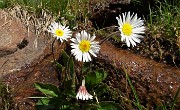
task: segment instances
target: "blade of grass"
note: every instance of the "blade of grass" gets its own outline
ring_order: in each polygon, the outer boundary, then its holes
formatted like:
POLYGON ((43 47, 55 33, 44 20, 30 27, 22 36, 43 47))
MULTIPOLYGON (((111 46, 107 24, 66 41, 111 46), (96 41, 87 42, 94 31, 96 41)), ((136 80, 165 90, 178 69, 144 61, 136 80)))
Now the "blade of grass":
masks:
POLYGON ((123 68, 125 74, 129 84, 133 92, 134 96, 136 100, 137 106, 139 110, 143 110, 141 105, 136 91, 131 81, 125 68, 123 68))
POLYGON ((174 110, 175 104, 177 100, 178 94, 179 96, 180 87, 179 87, 175 95, 174 99, 172 103, 171 108, 170 110, 174 110))
POLYGON ((149 13, 150 24, 149 27, 152 26, 152 12, 150 4, 149 5, 149 11, 150 15, 149 13))

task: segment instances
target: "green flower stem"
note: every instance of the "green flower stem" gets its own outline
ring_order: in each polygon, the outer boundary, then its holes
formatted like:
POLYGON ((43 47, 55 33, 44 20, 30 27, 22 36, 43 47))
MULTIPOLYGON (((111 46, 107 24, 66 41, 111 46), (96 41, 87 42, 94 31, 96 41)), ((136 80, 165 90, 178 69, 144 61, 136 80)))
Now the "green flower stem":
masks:
POLYGON ((27 98, 36 99, 40 99, 47 98, 51 98, 49 97, 29 97, 27 98))
MULTIPOLYGON (((54 38, 51 46, 51 50, 52 50, 50 54, 51 55, 52 53, 54 62, 56 61, 54 54, 54 44, 57 38, 54 38)), ((64 45, 63 44, 62 42, 60 46, 64 45)))
POLYGON ((113 35, 120 34, 120 31, 115 31, 117 32, 114 32, 110 34, 99 43, 99 45, 100 45, 113 36, 113 35))
POLYGON ((56 38, 54 38, 52 43, 51 48, 52 52, 50 53, 52 53, 54 62, 56 61, 54 54, 54 47, 53 49, 56 38))

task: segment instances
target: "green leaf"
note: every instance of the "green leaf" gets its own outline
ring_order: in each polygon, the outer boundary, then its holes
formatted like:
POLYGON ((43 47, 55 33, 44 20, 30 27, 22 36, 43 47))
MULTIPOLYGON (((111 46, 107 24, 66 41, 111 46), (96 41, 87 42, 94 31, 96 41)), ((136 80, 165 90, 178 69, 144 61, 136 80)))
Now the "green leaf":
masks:
POLYGON ((70 96, 71 97, 75 97, 76 95, 75 88, 73 84, 73 79, 71 79, 63 82, 64 88, 63 94, 64 93, 66 95, 70 96))
POLYGON ((36 104, 36 110, 52 110, 56 109, 59 103, 57 102, 59 102, 57 98, 43 98, 39 100, 38 101, 36 104))
POLYGON ((69 90, 72 89, 72 79, 69 80, 65 81, 64 80, 63 85, 65 90, 69 90))
POLYGON ((70 63, 69 66, 71 78, 75 79, 75 76, 74 63, 72 56, 70 59, 70 63))
POLYGON ((82 73, 86 73, 90 71, 90 64, 91 63, 88 62, 84 63, 82 69, 82 73))
POLYGON ((109 86, 103 83, 102 84, 98 86, 95 90, 95 92, 97 95, 98 96, 102 95, 102 94, 107 92, 108 90, 109 92, 109 86))
POLYGON ((102 69, 95 71, 96 77, 96 81, 98 85, 101 81, 102 82, 107 76, 107 73, 102 69))
POLYGON ((101 69, 94 71, 87 74, 86 77, 86 83, 92 88, 99 84, 107 77, 107 73, 102 69, 101 69))
POLYGON ((98 108, 101 107, 97 104, 89 103, 84 103, 82 106, 82 110, 98 110, 98 108))
POLYGON ((88 85, 86 86, 89 86, 93 88, 96 84, 96 76, 95 72, 89 72, 86 76, 85 78, 86 82, 88 85))
POLYGON ((34 84, 37 89, 43 93, 43 94, 52 96, 53 97, 58 97, 59 92, 60 92, 58 88, 54 85, 50 84, 45 84, 37 82, 34 84))
POLYGON ((38 101, 36 104, 37 105, 48 105, 50 100, 49 98, 43 98, 39 100, 38 101))
POLYGON ((57 68, 61 73, 64 69, 64 67, 60 64, 57 62, 55 62, 57 68))
POLYGON ((113 102, 108 101, 104 102, 101 102, 99 103, 101 107, 97 109, 100 110, 124 110, 124 108, 120 106, 118 106, 120 105, 113 102))
POLYGON ((69 56, 67 54, 63 49, 62 52, 62 58, 64 66, 67 67, 68 65, 69 60, 69 56))
POLYGON ((74 98, 76 97, 76 92, 75 91, 71 89, 72 90, 64 90, 63 93, 68 96, 74 98))
POLYGON ((53 106, 49 105, 50 99, 48 98, 43 98, 39 100, 38 101, 36 104, 36 110, 48 110, 53 108, 51 107, 53 106))
POLYGON ((36 105, 36 110, 54 110, 54 107, 50 105, 36 105))

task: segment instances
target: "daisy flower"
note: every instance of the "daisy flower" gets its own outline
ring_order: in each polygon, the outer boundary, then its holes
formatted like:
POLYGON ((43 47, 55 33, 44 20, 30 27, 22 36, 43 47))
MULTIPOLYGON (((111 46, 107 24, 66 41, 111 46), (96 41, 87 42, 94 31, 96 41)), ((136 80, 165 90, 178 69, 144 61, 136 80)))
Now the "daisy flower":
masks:
POLYGON ((126 13, 127 12, 123 13, 122 14, 122 18, 119 14, 119 17, 116 17, 116 18, 118 22, 119 27, 118 27, 121 33, 121 41, 125 41, 128 47, 130 47, 130 43, 133 47, 136 46, 136 43, 140 43, 141 40, 138 38, 142 38, 144 37, 140 34, 144 34, 145 27, 142 25, 144 25, 143 20, 140 19, 142 18, 137 18, 137 14, 133 15, 135 14, 130 15, 130 12, 126 13))
POLYGON ((86 100, 93 99, 93 96, 89 94, 87 90, 86 89, 85 84, 85 80, 86 79, 82 80, 82 87, 81 85, 76 96, 76 99, 86 100))
POLYGON ((67 42, 67 39, 71 37, 71 32, 68 26, 67 27, 60 24, 61 23, 53 22, 49 27, 48 32, 52 33, 54 38, 55 36, 57 39, 58 40, 59 39, 62 43, 65 39, 67 42))
POLYGON ((99 52, 100 48, 100 45, 98 44, 99 42, 94 41, 94 40, 96 36, 94 34, 91 38, 90 34, 88 34, 85 30, 81 31, 82 32, 76 34, 76 38, 69 39, 73 42, 70 44, 72 49, 71 52, 75 57, 75 59, 77 59, 79 61, 88 62, 92 60, 90 54, 95 57, 97 57, 97 55, 95 55, 99 52))

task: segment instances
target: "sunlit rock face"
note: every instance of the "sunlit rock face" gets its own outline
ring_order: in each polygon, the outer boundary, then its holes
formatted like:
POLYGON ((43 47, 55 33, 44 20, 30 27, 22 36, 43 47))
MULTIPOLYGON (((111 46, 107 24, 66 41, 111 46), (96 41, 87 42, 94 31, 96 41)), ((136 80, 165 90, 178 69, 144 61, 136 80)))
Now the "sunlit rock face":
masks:
POLYGON ((27 35, 26 30, 22 24, 16 19, 12 17, 7 13, 1 10, 0 13, 1 17, 0 15, 0 58, 7 55, 11 54, 17 51, 18 50, 18 46, 16 45, 20 44, 27 35))
POLYGON ((0 10, 0 81, 2 81, 6 86, 7 84, 10 89, 15 105, 14 109, 25 110, 31 110, 35 109, 34 106, 35 102, 32 100, 28 98, 34 94, 38 93, 37 92, 34 87, 34 82, 39 82, 50 83, 58 85, 59 81, 58 80, 58 75, 56 70, 51 62, 55 60, 53 59, 58 59, 61 53, 61 51, 64 47, 64 45, 61 45, 58 40, 54 42, 53 49, 54 56, 53 58, 52 50, 52 41, 53 39, 48 36, 41 35, 38 37, 36 36, 34 27, 30 25, 29 29, 30 31, 27 30, 27 29, 19 19, 15 17, 4 11, 0 10))
POLYGON ((0 13, 0 37, 0 69, 0 77, 9 73, 11 73, 15 71, 19 71, 21 68, 26 66, 30 64, 35 60, 39 59, 40 58, 38 57, 44 53, 43 51, 47 46, 48 39, 43 37, 36 37, 35 33, 33 33, 33 30, 32 30, 28 32, 24 25, 23 25, 19 19, 11 16, 11 15, 6 12, 1 10, 0 13))

